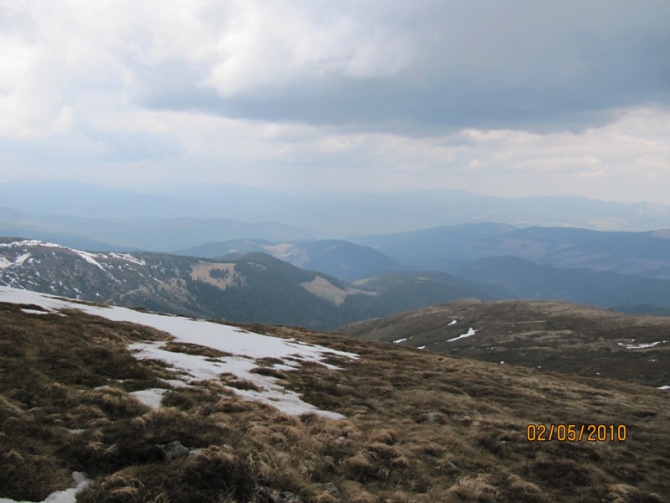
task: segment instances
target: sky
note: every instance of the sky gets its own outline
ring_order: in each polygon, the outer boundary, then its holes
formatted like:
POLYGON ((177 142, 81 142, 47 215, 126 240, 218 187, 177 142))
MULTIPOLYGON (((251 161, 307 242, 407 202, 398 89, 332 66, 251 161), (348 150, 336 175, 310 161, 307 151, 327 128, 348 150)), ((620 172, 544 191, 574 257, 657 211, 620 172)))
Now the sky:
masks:
POLYGON ((362 192, 423 189, 454 189, 511 197, 570 194, 608 200, 670 203, 670 3, 666 0, 469 0, 334 0, 62 0, 0 0, 0 179, 68 179, 119 187, 135 187, 180 180, 210 183, 238 183, 295 192, 362 192))

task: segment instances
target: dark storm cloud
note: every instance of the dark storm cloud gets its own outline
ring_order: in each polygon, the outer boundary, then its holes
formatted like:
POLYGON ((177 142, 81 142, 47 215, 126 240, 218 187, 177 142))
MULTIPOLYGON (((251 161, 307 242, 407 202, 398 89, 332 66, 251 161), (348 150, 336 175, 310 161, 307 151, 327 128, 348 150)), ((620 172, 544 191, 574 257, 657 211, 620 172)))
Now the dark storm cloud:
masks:
MULTIPOLYGON (((174 61, 159 65, 136 68, 138 99, 146 106, 161 109, 194 109, 239 118, 319 124, 364 124, 383 128, 408 126, 445 128, 478 127, 490 128, 577 129, 606 122, 613 110, 641 105, 670 104, 670 1, 572 1, 554 2, 481 0, 469 2, 371 2, 341 3, 322 14, 311 4, 300 4, 315 33, 331 30, 333 16, 347 19, 356 26, 347 42, 351 44, 349 52, 323 44, 321 57, 293 67, 290 73, 272 78, 271 47, 257 52, 250 63, 264 78, 249 78, 248 84, 223 93, 215 77, 204 85, 209 69, 174 61), (394 51, 403 62, 387 72, 377 67, 374 50, 380 52, 382 60, 394 61, 394 51), (374 53, 361 63, 360 56, 373 37, 374 53), (268 75, 263 75, 263 65, 268 65, 268 75)), ((237 47, 227 52, 230 59, 245 48, 237 47)), ((290 52, 291 39, 283 41, 290 52)), ((218 82, 228 79, 224 70, 218 82)))

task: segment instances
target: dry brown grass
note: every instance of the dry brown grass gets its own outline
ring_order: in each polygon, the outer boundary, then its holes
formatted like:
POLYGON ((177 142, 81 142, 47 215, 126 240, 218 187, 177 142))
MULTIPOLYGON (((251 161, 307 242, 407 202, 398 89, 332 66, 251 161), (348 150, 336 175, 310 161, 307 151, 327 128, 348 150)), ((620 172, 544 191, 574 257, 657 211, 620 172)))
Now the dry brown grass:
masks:
MULTIPOLYGON (((607 501, 621 503, 657 503, 670 493, 670 399, 665 393, 630 384, 534 373, 530 370, 442 356, 408 348, 357 341, 341 336, 281 327, 253 327, 261 331, 358 353, 359 359, 332 358, 343 371, 333 371, 316 364, 305 365, 298 371, 282 371, 282 384, 303 394, 305 401, 348 416, 339 421, 308 413, 296 418, 259 403, 243 401, 228 388, 235 380, 232 376, 166 392, 163 409, 149 410, 127 394, 138 385, 157 386, 167 371, 157 363, 137 361, 127 352, 126 343, 165 336, 130 324, 115 324, 87 316, 30 316, 0 304, 0 345, 9 351, 0 353, 3 374, 0 383, 0 497, 44 499, 48 493, 71 485, 71 471, 85 471, 95 482, 80 494, 80 502, 236 502, 267 503, 273 491, 292 491, 308 503, 333 503, 536 502, 607 501), (524 436, 528 422, 625 423, 630 437, 625 443, 529 443, 524 436), (192 453, 167 463, 158 446, 178 441, 192 453)), ((172 346, 178 350, 203 351, 200 347, 172 346)), ((277 361, 267 360, 260 367, 269 370, 277 361)))
POLYGON ((219 358, 228 356, 232 356, 231 354, 218 350, 204 346, 190 343, 176 342, 169 342, 162 346, 162 349, 173 352, 209 357, 210 358, 219 358))

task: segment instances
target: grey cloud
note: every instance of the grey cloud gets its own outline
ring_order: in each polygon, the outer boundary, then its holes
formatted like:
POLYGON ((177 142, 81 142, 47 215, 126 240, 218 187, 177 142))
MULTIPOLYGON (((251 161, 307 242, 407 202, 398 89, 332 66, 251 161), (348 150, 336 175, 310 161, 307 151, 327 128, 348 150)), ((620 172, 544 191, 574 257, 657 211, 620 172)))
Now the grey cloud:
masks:
MULTIPOLYGON (((639 105, 670 104, 670 3, 658 1, 629 2, 616 0, 544 2, 526 0, 506 1, 481 0, 470 2, 361 2, 330 5, 328 15, 349 17, 357 23, 359 36, 363 29, 383 31, 385 37, 396 35, 407 42, 412 58, 407 67, 390 76, 361 78, 334 71, 316 75, 307 71, 297 71, 289 80, 258 84, 226 97, 202 85, 207 68, 173 60, 162 65, 135 68, 138 102, 155 109, 192 109, 239 118, 341 125, 360 124, 384 129, 405 128, 515 127, 539 130, 576 129, 601 124, 612 118, 611 110, 639 105)), ((300 8, 315 9, 304 4, 296 4, 300 8)))

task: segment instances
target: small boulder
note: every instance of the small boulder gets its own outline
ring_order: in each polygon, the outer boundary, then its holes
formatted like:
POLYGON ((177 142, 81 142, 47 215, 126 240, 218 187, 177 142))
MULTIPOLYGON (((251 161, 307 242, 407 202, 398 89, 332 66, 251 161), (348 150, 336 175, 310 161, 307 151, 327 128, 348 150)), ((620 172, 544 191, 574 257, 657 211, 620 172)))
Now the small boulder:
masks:
POLYGON ((168 462, 178 458, 185 457, 189 454, 190 450, 184 446, 178 441, 173 441, 173 442, 166 444, 158 446, 163 455, 164 459, 168 462))
POLYGON ((261 496, 265 497, 268 503, 304 503, 304 500, 299 496, 294 493, 287 491, 281 491, 268 487, 264 486, 260 486, 258 491, 261 496))
POLYGON ((435 412, 430 412, 427 414, 427 418, 429 422, 438 423, 443 423, 444 421, 443 416, 444 415, 439 412, 433 411, 435 412))

